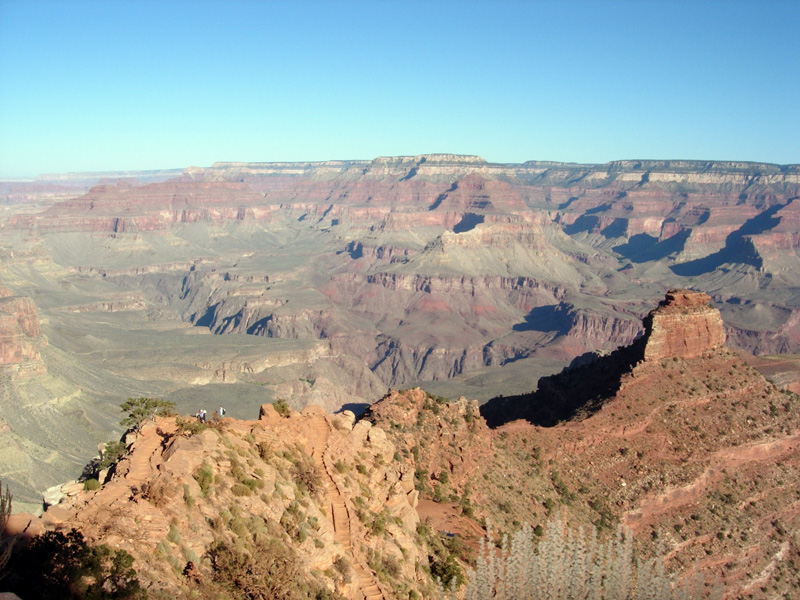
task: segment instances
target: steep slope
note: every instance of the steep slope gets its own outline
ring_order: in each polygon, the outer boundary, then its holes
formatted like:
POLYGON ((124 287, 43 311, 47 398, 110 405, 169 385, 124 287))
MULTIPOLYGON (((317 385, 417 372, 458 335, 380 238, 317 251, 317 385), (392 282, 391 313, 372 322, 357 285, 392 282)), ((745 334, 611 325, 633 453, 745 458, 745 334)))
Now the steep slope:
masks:
POLYGON ((791 597, 798 585, 797 538, 800 524, 796 490, 800 484, 800 399, 792 392, 777 388, 746 363, 747 357, 721 346, 719 313, 707 303, 707 295, 681 290, 672 292, 647 320, 647 332, 638 344, 540 381, 538 393, 512 399, 499 399, 483 406, 496 428, 489 431, 466 401, 451 402, 416 391, 382 401, 371 407, 372 418, 415 460, 418 488, 425 497, 451 504, 452 512, 438 511, 440 527, 469 532, 463 521, 468 515, 492 520, 499 537, 526 522, 542 526, 557 513, 574 522, 611 532, 618 523, 633 529, 638 551, 647 556, 666 551, 668 568, 686 572, 696 561, 709 577, 723 579, 731 597, 791 597), (512 419, 523 416, 542 423, 546 414, 550 428, 512 419), (543 406, 522 410, 514 405, 539 402, 543 406))
POLYGON ((16 510, 33 509, 41 505, 42 492, 62 479, 65 472, 78 474, 93 454, 97 443, 105 437, 103 432, 112 427, 105 410, 93 398, 86 395, 72 381, 63 377, 50 360, 55 350, 49 346, 47 337, 43 334, 36 305, 29 297, 15 295, 0 283, 0 473, 5 485, 14 494, 16 510))
POLYGON ((47 510, 41 520, 46 527, 76 527, 91 540, 127 550, 136 558, 139 575, 151 594, 168 593, 174 597, 232 598, 246 593, 246 585, 276 586, 284 571, 243 584, 245 576, 223 561, 230 552, 262 561, 258 553, 271 546, 271 554, 285 555, 284 569, 296 569, 297 579, 291 583, 299 595, 279 597, 316 597, 317 590, 329 589, 347 598, 389 599, 412 590, 428 595, 432 581, 423 574, 428 558, 419 552, 415 531, 418 519, 413 507, 412 480, 393 459, 394 449, 382 431, 364 422, 353 424, 353 414, 328 415, 319 407, 309 407, 301 414, 290 411, 284 419, 269 405, 264 406, 259 421, 239 421, 227 418, 208 427, 169 417, 146 423, 140 432, 127 437, 128 454, 118 462, 97 492, 70 492, 74 494, 47 510), (230 588, 237 581, 240 588, 230 588))

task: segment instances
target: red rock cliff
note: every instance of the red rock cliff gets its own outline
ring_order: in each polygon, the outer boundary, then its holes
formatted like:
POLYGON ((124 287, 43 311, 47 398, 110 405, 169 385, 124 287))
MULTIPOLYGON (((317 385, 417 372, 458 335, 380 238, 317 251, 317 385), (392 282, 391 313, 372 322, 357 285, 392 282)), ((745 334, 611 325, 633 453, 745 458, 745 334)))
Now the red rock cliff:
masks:
POLYGON ((665 300, 644 319, 646 343, 644 353, 645 360, 658 360, 669 357, 690 358, 702 355, 704 351, 724 345, 726 338, 721 317, 719 311, 710 304, 711 297, 705 293, 684 289, 668 291, 665 300))
POLYGON ((41 333, 38 316, 35 305, 31 299, 26 297, 14 296, 10 290, 0 285, 0 368, 7 367, 17 368, 26 363, 33 363, 28 365, 29 369, 38 370, 43 367, 38 364, 41 358, 40 349, 46 342, 41 333))

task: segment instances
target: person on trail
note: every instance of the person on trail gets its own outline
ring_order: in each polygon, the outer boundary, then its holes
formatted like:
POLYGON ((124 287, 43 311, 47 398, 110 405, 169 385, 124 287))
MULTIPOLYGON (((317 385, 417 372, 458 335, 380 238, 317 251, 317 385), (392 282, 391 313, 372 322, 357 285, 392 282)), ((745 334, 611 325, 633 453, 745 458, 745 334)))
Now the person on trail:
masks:
POLYGON ((220 418, 224 417, 226 411, 225 411, 224 407, 220 406, 218 410, 218 414, 220 418))
POLYGON ((202 423, 206 423, 206 411, 203 409, 201 409, 200 412, 200 422, 202 423))

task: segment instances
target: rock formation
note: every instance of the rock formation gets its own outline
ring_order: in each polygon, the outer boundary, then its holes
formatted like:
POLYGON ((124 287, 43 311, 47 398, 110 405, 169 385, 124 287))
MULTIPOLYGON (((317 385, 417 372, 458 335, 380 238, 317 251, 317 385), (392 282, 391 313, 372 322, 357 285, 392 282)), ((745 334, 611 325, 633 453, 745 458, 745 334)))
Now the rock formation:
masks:
MULTIPOLYGON (((69 493, 39 519, 16 517, 16 533, 70 527, 79 529, 88 539, 126 550, 136 558, 140 577, 151 591, 160 590, 178 597, 202 592, 204 585, 213 590, 220 574, 208 556, 227 544, 249 547, 266 541, 284 547, 308 583, 335 590, 347 598, 394 599, 398 589, 413 589, 425 596, 433 592, 433 582, 420 571, 428 561, 414 541, 418 522, 413 472, 393 460, 395 449, 382 430, 363 420, 354 424, 353 414, 329 415, 320 407, 309 406, 301 414, 291 410, 284 419, 269 405, 264 406, 258 421, 242 421, 226 418, 205 428, 173 417, 146 423, 139 433, 126 436, 127 453, 106 476, 98 491, 84 491, 71 484, 61 487, 69 493), (391 565, 392 580, 379 580, 375 571, 377 565, 391 565), (193 563, 191 579, 182 576, 188 563, 193 563)), ((301 577, 294 584, 305 585, 301 577)))
POLYGON ((643 322, 645 333, 644 359, 656 361, 665 358, 693 358, 701 355, 705 352, 723 346, 726 338, 719 310, 710 305, 711 299, 709 295, 701 292, 683 289, 667 291, 665 300, 661 302, 657 308, 650 312, 643 322))
POLYGON ((43 372, 45 367, 41 359, 41 348, 48 343, 42 334, 36 308, 32 300, 27 297, 14 295, 9 289, 4 286, 0 285, 0 368, 6 373, 10 372, 20 375, 43 372))
POLYGON ((706 293, 685 289, 675 289, 667 292, 664 300, 646 316, 643 322, 644 334, 630 345, 621 347, 610 353, 588 353, 575 359, 572 364, 557 374, 540 378, 537 391, 519 396, 500 397, 492 399, 481 408, 481 413, 490 425, 497 426, 521 418, 527 419, 536 424, 550 426, 579 414, 585 416, 599 410, 606 401, 617 393, 624 379, 639 363, 671 359, 676 360, 696 358, 724 348, 725 335, 720 312, 710 304, 710 298, 706 293))

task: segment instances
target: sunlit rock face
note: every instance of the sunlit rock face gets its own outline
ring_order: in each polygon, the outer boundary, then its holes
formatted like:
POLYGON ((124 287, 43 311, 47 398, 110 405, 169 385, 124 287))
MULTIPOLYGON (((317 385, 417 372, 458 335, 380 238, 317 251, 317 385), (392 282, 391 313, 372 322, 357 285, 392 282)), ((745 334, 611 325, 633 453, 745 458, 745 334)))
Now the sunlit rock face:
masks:
POLYGON ((673 357, 690 358, 701 356, 704 351, 722 346, 726 339, 720 312, 710 304, 711 299, 708 294, 690 290, 669 290, 664 301, 644 319, 646 341, 644 356, 645 360, 656 360, 673 357))
POLYGON ((17 296, 0 284, 0 365, 6 372, 11 371, 40 371, 45 368, 41 362, 40 348, 46 344, 46 339, 42 335, 36 308, 32 300, 27 297, 17 296))

